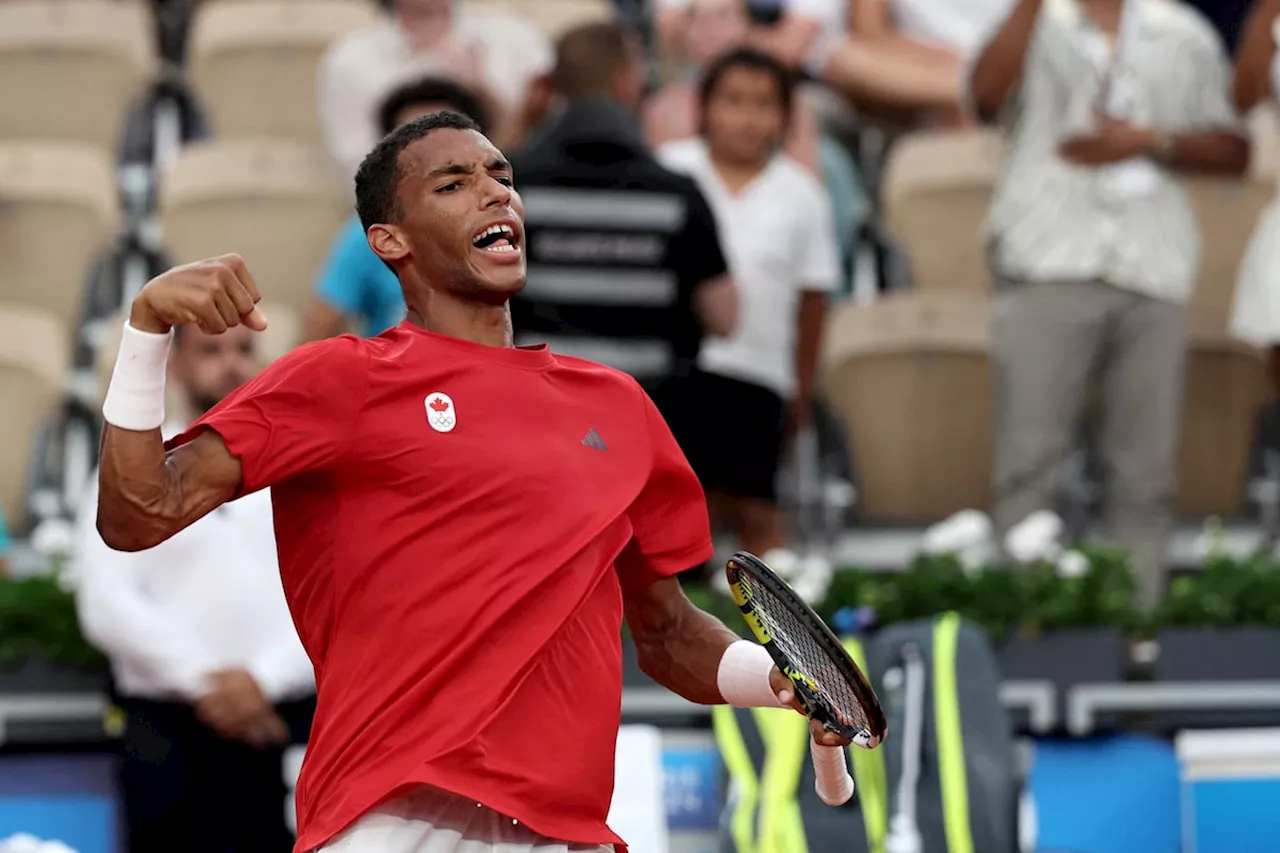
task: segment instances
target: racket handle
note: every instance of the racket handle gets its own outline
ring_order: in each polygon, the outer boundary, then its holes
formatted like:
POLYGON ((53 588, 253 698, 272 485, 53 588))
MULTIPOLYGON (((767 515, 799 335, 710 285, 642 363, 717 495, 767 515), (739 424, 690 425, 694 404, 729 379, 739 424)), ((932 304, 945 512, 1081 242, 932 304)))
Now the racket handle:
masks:
POLYGON ((826 746, 810 739, 811 755, 815 770, 815 790, 821 800, 829 806, 844 805, 854 794, 854 782, 849 771, 844 747, 826 746))

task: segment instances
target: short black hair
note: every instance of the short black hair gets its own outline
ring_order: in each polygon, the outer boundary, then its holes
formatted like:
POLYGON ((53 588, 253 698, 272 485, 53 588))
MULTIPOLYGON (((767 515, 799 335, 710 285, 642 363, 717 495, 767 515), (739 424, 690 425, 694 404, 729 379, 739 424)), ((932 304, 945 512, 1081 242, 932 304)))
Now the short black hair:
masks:
POLYGON ((790 117, 794 98, 795 78, 792 72, 778 60, 771 55, 751 48, 739 48, 723 54, 710 64, 703 75, 700 86, 700 105, 704 110, 724 76, 733 69, 740 68, 768 73, 775 80, 785 119, 790 117))
POLYGON ((436 76, 429 76, 406 82, 392 90, 384 99, 379 108, 379 124, 383 135, 389 134, 398 126, 398 115, 406 109, 425 104, 446 104, 449 109, 473 119, 482 133, 488 133, 489 116, 480 98, 471 90, 448 78, 436 76))
POLYGON ((591 97, 606 93, 616 74, 638 61, 642 46, 638 32, 626 23, 618 21, 602 21, 582 25, 569 30, 558 39, 555 48, 555 65, 551 77, 553 86, 558 93, 571 100, 591 97))
POLYGON ((406 147, 440 129, 449 129, 479 131, 479 127, 472 118, 453 111, 441 111, 418 118, 395 129, 380 141, 361 163, 355 178, 356 208, 363 227, 367 231, 370 225, 398 221, 400 214, 397 191, 402 175, 398 157, 406 147))

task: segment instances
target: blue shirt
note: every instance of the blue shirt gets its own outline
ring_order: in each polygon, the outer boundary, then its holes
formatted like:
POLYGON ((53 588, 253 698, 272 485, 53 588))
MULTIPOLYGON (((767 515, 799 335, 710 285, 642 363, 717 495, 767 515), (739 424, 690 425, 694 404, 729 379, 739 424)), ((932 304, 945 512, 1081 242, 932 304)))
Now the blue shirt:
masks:
POLYGON ((399 324, 405 315, 405 306, 398 278, 369 247, 359 217, 353 215, 336 237, 317 282, 317 297, 345 315, 362 320, 364 335, 369 338, 399 324))
POLYGON ((0 509, 0 557, 6 556, 11 549, 11 542, 3 513, 3 509, 0 509))

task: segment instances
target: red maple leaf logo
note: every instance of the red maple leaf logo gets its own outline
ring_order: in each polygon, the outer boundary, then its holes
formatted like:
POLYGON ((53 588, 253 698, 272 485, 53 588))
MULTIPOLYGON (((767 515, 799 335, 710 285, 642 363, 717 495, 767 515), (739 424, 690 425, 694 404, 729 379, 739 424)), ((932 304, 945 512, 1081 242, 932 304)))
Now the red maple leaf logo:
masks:
POLYGON ((428 405, 436 412, 441 414, 449 409, 450 404, 441 398, 436 396, 428 405))

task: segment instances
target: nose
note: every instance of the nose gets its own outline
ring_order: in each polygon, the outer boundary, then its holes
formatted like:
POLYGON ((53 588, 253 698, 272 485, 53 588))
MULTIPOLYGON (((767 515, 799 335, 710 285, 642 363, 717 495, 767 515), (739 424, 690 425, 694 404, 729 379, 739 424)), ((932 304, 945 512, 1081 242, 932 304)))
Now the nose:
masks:
POLYGON ((483 204, 486 209, 496 207, 505 207, 510 204, 513 191, 511 187, 491 177, 484 184, 483 204))

